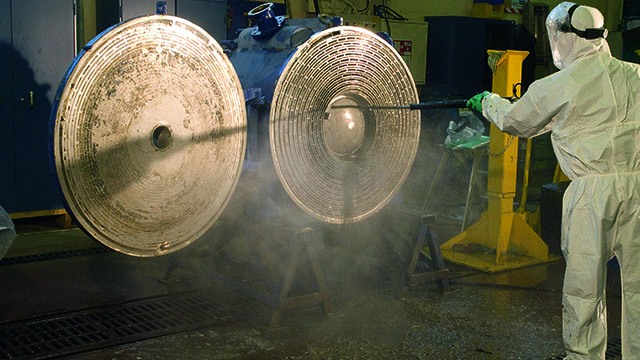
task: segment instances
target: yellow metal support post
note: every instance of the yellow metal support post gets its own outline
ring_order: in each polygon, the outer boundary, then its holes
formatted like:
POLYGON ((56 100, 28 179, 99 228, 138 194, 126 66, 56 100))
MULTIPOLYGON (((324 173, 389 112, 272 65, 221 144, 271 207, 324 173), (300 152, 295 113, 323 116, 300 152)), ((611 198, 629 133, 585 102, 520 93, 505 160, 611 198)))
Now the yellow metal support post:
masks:
MULTIPOLYGON (((465 231, 441 245, 442 255, 446 260, 484 271, 491 272, 503 271, 550 261, 558 259, 549 254, 547 246, 526 221, 524 212, 514 212, 513 200, 515 196, 517 167, 518 138, 503 133, 491 124, 490 135, 488 181, 488 209, 482 215, 480 220, 465 231)), ((499 59, 493 74, 493 92, 505 97, 514 95, 519 96, 519 86, 514 91, 514 85, 521 82, 522 62, 529 53, 525 51, 515 51, 507 50, 499 59)))

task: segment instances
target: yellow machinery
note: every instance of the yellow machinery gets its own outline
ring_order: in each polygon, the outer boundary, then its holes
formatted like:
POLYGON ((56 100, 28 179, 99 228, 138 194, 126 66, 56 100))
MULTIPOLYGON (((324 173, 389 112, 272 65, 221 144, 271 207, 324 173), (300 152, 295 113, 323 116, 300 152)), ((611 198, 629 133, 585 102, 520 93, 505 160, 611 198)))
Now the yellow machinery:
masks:
MULTIPOLYGON (((555 260, 559 258, 549 254, 548 247, 526 221, 527 213, 523 205, 515 213, 513 209, 516 186, 518 139, 502 132, 492 125, 490 132, 488 195, 488 209, 482 215, 480 220, 465 231, 446 242, 441 247, 443 257, 449 261, 484 271, 493 272, 508 270, 555 260)), ((519 87, 514 91, 514 85, 520 83, 521 79, 522 62, 529 52, 507 50, 499 59, 493 74, 493 92, 505 97, 514 95, 519 96, 519 87)), ((491 56, 498 52, 490 51, 491 56)))

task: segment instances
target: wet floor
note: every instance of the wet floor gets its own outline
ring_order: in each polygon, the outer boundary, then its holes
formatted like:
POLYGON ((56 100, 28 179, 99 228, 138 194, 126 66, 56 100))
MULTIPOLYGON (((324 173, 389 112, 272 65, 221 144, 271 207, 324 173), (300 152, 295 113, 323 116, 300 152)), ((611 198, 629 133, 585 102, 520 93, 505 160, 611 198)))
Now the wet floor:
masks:
MULTIPOLYGON (((318 256, 334 308, 331 315, 318 303, 285 311, 276 326, 270 326, 271 314, 267 305, 253 297, 241 305, 236 298, 225 299, 212 292, 207 295, 211 299, 219 299, 218 307, 233 309, 228 316, 219 316, 220 322, 194 322, 195 328, 187 326, 177 327, 174 335, 158 331, 121 341, 96 342, 85 348, 77 346, 65 353, 68 358, 81 359, 559 359, 563 356, 561 322, 561 292, 564 264, 562 260, 531 267, 493 274, 483 273, 460 265, 445 263, 450 271, 449 286, 443 290, 437 281, 409 289, 404 288, 402 272, 406 265, 395 256, 380 256, 369 247, 348 255, 349 261, 340 264, 334 261, 356 245, 330 244, 318 249, 318 256)), ((232 265, 221 262, 219 252, 205 246, 177 257, 133 258, 107 249, 90 239, 79 229, 53 230, 45 228, 21 233, 9 254, 1 263, 0 330, 91 311, 136 305, 141 301, 184 299, 187 294, 225 287, 210 274, 224 273, 231 280, 225 288, 233 290, 251 288, 262 294, 266 288, 259 273, 251 265, 253 259, 242 253, 224 254, 225 258, 245 258, 243 263, 236 261, 232 265), (177 267, 168 277, 167 270, 171 264, 177 267)), ((612 339, 619 337, 619 284, 612 269, 608 288, 609 332, 612 339)), ((289 296, 299 296, 318 291, 310 273, 299 268, 289 296)), ((8 345, 0 340, 0 359, 25 358, 48 358, 46 351, 20 357, 3 352, 8 345)), ((185 307, 202 305, 186 298, 185 307)))

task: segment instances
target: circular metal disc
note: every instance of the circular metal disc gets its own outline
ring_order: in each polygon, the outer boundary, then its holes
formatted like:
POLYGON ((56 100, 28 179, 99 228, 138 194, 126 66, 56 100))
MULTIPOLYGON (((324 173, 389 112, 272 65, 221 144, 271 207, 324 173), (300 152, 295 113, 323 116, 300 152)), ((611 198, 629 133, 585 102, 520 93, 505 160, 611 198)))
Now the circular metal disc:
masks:
POLYGON ((88 44, 75 60, 59 88, 52 116, 52 152, 58 181, 68 209, 81 226, 93 237, 113 249, 135 256, 156 256, 180 249, 197 239, 212 226, 225 207, 235 187, 242 168, 246 141, 246 116, 242 87, 232 66, 218 43, 206 32, 189 21, 171 16, 147 16, 133 19, 109 29, 88 44))
POLYGON ((365 29, 345 26, 328 29, 317 34, 299 47, 285 67, 277 84, 271 109, 270 128, 271 150, 277 172, 287 192, 297 205, 310 214, 328 223, 347 223, 359 221, 374 213, 385 205, 399 189, 409 172, 417 151, 420 127, 420 116, 417 111, 371 109, 370 106, 406 105, 418 102, 418 94, 409 69, 395 50, 377 35, 365 29))

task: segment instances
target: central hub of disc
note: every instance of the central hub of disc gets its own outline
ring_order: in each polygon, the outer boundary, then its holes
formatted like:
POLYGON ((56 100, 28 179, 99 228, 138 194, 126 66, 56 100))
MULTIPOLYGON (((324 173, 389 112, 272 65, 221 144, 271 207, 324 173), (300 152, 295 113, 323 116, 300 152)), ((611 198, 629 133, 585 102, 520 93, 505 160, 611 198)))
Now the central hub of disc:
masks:
POLYGON ((366 135, 367 119, 370 113, 365 110, 367 105, 365 101, 359 97, 354 95, 340 95, 333 99, 330 103, 324 115, 324 121, 322 131, 324 142, 331 151, 340 156, 350 155, 356 153, 361 147, 364 141, 366 135))
POLYGON ((158 124, 153 128, 151 135, 151 142, 153 146, 156 150, 163 151, 167 150, 171 145, 173 141, 173 133, 170 127, 166 125, 162 124, 158 124))

